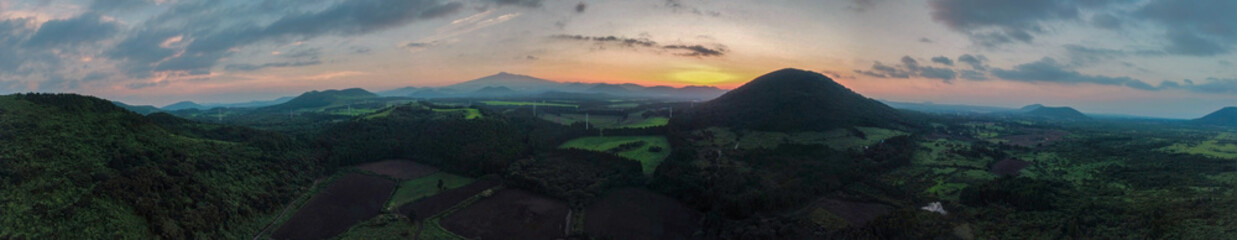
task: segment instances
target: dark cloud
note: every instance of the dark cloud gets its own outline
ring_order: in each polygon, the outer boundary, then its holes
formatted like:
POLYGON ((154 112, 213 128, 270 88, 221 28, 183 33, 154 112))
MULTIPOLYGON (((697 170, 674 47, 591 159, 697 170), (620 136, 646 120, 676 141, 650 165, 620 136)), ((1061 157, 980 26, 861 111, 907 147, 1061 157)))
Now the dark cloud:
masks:
POLYGON ((111 37, 119 31, 117 24, 108 22, 103 22, 101 16, 96 13, 86 13, 76 17, 60 20, 53 20, 45 22, 33 36, 25 42, 24 46, 37 48, 50 47, 54 47, 62 45, 73 45, 85 43, 90 43, 111 37))
POLYGON ((256 65, 254 64, 230 64, 225 66, 224 69, 230 71, 254 71, 269 68, 296 67, 318 65, 323 62, 316 60, 311 60, 309 61, 281 62, 268 63, 256 65))
POLYGON ((850 9, 857 12, 863 12, 874 7, 876 5, 877 1, 878 0, 852 0, 853 4, 853 6, 847 7, 850 9))
POLYGON ((854 70, 855 73, 861 74, 874 77, 883 78, 908 78, 912 75, 909 72, 901 69, 899 67, 886 65, 878 61, 876 61, 871 68, 871 70, 865 71, 858 70, 854 70))
POLYGON ((1152 91, 1163 89, 1163 86, 1156 87, 1139 80, 1128 77, 1115 77, 1099 75, 1086 75, 1070 69, 1051 58, 1046 57, 1038 61, 1014 66, 1013 69, 994 69, 990 72, 998 78, 1006 80, 1033 83, 1039 83, 1043 82, 1065 84, 1091 84, 1117 86, 1123 86, 1141 90, 1152 91))
POLYGON ((524 59, 529 60, 539 60, 539 58, 535 56, 531 55, 528 55, 524 57, 524 59))
POLYGON ((147 6, 154 4, 154 0, 95 0, 90 3, 89 9, 96 11, 128 10, 135 9, 147 6))
POLYGON ((1237 42, 1237 21, 1234 21, 1233 13, 1237 11, 1237 1, 1219 0, 1185 1, 1159 0, 1153 0, 1135 11, 1134 15, 1165 26, 1167 30, 1165 34, 1168 44, 1164 47, 1164 51, 1170 54, 1175 54, 1197 56, 1212 56, 1229 53, 1237 42))
POLYGON ((676 51, 675 55, 693 57, 708 57, 723 56, 726 51, 725 46, 718 44, 714 47, 707 47, 703 45, 695 44, 684 44, 662 45, 646 38, 631 38, 611 36, 605 36, 601 37, 595 36, 569 35, 554 35, 550 38, 569 40, 594 42, 598 44, 613 44, 624 47, 633 47, 656 48, 676 51))
POLYGON ((931 43, 934 41, 930 39, 925 37, 921 37, 918 41, 922 43, 931 43))
POLYGON ((908 56, 904 56, 904 57, 900 59, 903 65, 907 68, 912 72, 916 71, 920 68, 919 67, 918 61, 908 56))
POLYGON ((943 56, 932 57, 931 60, 932 62, 941 64, 949 66, 953 66, 954 64, 953 60, 947 57, 943 56))
POLYGON ((1230 78, 1226 79, 1216 78, 1208 78, 1206 82, 1196 85, 1193 81, 1186 79, 1186 85, 1180 86, 1180 87, 1193 92, 1217 94, 1237 94, 1237 78, 1230 78))
POLYGON ((641 38, 642 39, 626 38, 613 36, 597 37, 593 36, 571 35, 555 35, 551 38, 572 40, 591 41, 601 43, 614 43, 630 47, 635 46, 654 47, 658 45, 657 43, 647 39, 641 38))
POLYGON ((969 80, 978 81, 988 80, 988 79, 985 73, 983 72, 972 70, 960 70, 959 72, 959 76, 960 78, 969 80))
POLYGON ((538 7, 542 6, 542 0, 487 0, 501 5, 515 5, 527 7, 538 7))
POLYGON ((402 47, 409 48, 425 48, 430 46, 433 44, 429 43, 415 42, 411 42, 406 44, 402 47))
POLYGON ((33 19, 25 18, 12 19, 0 20, 0 73, 13 73, 17 71, 20 66, 28 60, 19 53, 26 49, 19 46, 33 31, 25 26, 33 22, 33 19))
POLYGON ((275 1, 270 6, 259 4, 255 6, 247 5, 231 9, 220 9, 216 6, 199 2, 188 2, 174 6, 166 13, 156 17, 137 29, 137 33, 123 40, 106 55, 114 59, 123 59, 126 72, 140 76, 150 74, 141 72, 182 70, 206 75, 221 59, 230 55, 232 49, 264 42, 285 42, 305 40, 321 36, 346 36, 366 34, 408 24, 417 20, 446 16, 462 8, 462 4, 458 2, 445 2, 437 0, 353 0, 339 2, 318 11, 289 11, 265 25, 257 25, 250 21, 233 22, 215 20, 227 16, 244 16, 236 13, 263 13, 257 9, 299 6, 299 1, 275 1), (182 54, 176 55, 177 49, 161 47, 161 44, 176 36, 182 37, 187 44, 182 54), (179 28, 165 24, 177 22, 190 22, 179 28))
POLYGON ((931 15, 934 20, 943 24, 952 30, 969 35, 973 43, 988 47, 993 47, 1005 44, 1018 42, 1029 43, 1034 40, 1034 35, 1046 33, 1046 23, 1057 21, 1066 21, 1077 20, 1081 9, 1107 6, 1111 4, 1132 2, 1124 0, 1101 0, 1083 1, 1061 0, 1038 0, 1034 1, 1016 0, 930 0, 931 15))
POLYGON ((1066 52, 1069 59, 1070 65, 1077 66, 1087 66, 1111 60, 1119 57, 1123 57, 1127 55, 1124 51, 1118 50, 1086 47, 1078 45, 1065 45, 1066 52))
POLYGON ((947 83, 950 83, 957 75, 955 71, 951 69, 946 68, 942 68, 928 67, 924 67, 920 68, 918 73, 920 77, 938 79, 942 80, 947 83))
POLYGON ((707 57, 720 56, 724 55, 725 49, 723 48, 711 48, 700 45, 668 45, 662 47, 666 49, 681 50, 686 50, 686 53, 676 53, 676 55, 684 56, 699 57, 707 57))
POLYGON ((957 58, 958 62, 967 64, 972 67, 972 69, 980 71, 985 71, 987 68, 986 62, 989 60, 985 56, 981 55, 976 55, 964 54, 957 58))
POLYGON ((1091 24, 1099 28, 1114 30, 1121 29, 1122 24, 1121 20, 1114 15, 1105 13, 1093 15, 1091 19, 1091 24))
POLYGON ((314 59, 314 60, 318 59, 321 54, 321 48, 296 48, 278 55, 283 58, 298 59, 314 59))
POLYGON ((587 6, 584 2, 579 2, 575 7, 575 11, 578 13, 582 13, 586 10, 587 6))

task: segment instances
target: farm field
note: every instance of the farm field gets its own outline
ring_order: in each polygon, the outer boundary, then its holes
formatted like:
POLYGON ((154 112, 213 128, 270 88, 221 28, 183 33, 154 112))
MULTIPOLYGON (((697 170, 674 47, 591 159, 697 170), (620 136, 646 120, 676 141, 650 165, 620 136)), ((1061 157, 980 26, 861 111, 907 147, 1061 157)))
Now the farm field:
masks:
POLYGON ((515 189, 503 189, 466 207, 443 218, 440 223, 442 227, 462 237, 474 239, 558 239, 566 237, 566 232, 568 207, 565 202, 549 198, 523 190, 515 189))
POLYGON ((396 159, 388 160, 364 164, 357 167, 359 169, 401 180, 405 180, 418 178, 433 174, 439 171, 437 168, 415 162, 410 160, 396 159))
POLYGON ((378 215, 383 205, 395 186, 394 182, 385 178, 354 173, 350 173, 339 178, 323 191, 319 193, 270 236, 274 239, 323 239, 333 237, 348 230, 353 225, 378 215))
POLYGON ((398 212, 406 216, 411 219, 419 221, 427 217, 435 215, 454 206, 459 203, 484 191, 499 186, 500 182, 492 180, 479 180, 465 186, 449 190, 402 205, 398 208, 398 212))
POLYGON ((570 148, 615 153, 619 156, 641 162, 643 172, 647 175, 651 175, 665 158, 669 156, 671 150, 668 142, 666 138, 662 136, 618 136, 614 137, 586 137, 571 140, 559 146, 559 148, 570 148), (627 149, 618 149, 622 147, 627 149), (627 145, 631 147, 623 147, 627 145))
POLYGON ((604 197, 586 208, 584 212, 584 229, 590 237, 605 239, 691 239, 693 234, 699 229, 698 224, 702 215, 673 199, 642 188, 626 188, 613 190, 604 197))
POLYGON ((429 175, 401 182, 388 203, 386 209, 393 209, 397 207, 413 201, 437 194, 446 190, 458 188, 472 183, 474 179, 443 172, 438 172, 429 175), (440 180, 444 189, 439 189, 438 184, 440 180))
POLYGON ((1159 149, 1161 151, 1172 153, 1180 153, 1200 155, 1218 158, 1237 159, 1237 136, 1231 133, 1221 133, 1211 139, 1193 144, 1181 143, 1177 143, 1170 146, 1159 149))

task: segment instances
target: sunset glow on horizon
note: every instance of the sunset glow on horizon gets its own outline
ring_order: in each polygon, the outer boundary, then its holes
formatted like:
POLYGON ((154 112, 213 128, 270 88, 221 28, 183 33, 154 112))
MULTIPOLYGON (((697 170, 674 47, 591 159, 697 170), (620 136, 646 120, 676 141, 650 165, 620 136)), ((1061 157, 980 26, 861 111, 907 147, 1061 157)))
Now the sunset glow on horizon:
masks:
POLYGON ((374 92, 403 87, 440 87, 505 72, 564 82, 628 83, 677 87, 699 85, 731 89, 765 73, 784 68, 799 68, 819 72, 868 97, 887 100, 1015 107, 1035 103, 1073 106, 1083 111, 1191 119, 1224 106, 1237 105, 1236 26, 1227 14, 1237 10, 1237 4, 1230 1, 1195 2, 1155 0, 1087 2, 1044 1, 1022 4, 987 4, 1005 1, 935 0, 899 2, 867 0, 706 1, 702 0, 572 1, 540 0, 362 0, 168 1, 19 0, 0 3, 0 94, 37 91, 81 93, 136 104, 161 106, 180 101, 239 102, 294 96, 304 91, 360 87, 374 92))

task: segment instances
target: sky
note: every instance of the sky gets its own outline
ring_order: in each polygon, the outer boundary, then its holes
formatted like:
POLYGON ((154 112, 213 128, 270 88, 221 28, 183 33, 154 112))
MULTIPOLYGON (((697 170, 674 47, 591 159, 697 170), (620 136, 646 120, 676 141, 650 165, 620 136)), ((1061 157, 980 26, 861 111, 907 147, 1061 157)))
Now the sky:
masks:
POLYGON ((896 101, 1016 107, 1036 103, 1052 106, 1071 106, 1088 113, 1108 113, 1173 118, 1196 118, 1225 106, 1237 105, 1237 30, 1237 0, 1036 0, 748 0, 208 0, 0 0, 0 94, 23 92, 73 92, 136 104, 161 106, 185 100, 207 103, 267 100, 313 90, 361 87, 373 92, 407 86, 444 86, 502 72, 525 74, 555 81, 626 83, 675 86, 704 85, 732 89, 764 73, 790 67, 820 72, 867 97, 896 101))

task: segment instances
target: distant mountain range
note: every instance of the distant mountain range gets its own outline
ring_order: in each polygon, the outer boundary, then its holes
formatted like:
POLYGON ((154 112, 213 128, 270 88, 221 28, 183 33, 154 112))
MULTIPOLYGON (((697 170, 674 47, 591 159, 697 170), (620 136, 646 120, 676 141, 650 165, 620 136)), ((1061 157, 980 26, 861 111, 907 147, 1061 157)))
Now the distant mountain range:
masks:
POLYGON ((1040 104, 1032 104, 1019 109, 1016 113, 1019 115, 1055 120, 1091 120, 1091 118, 1084 114, 1070 107, 1047 107, 1040 104))
POLYGON ((1237 127, 1237 107, 1226 107, 1200 118, 1191 121, 1198 124, 1212 125, 1227 126, 1232 126, 1237 127))
POLYGON ((782 69, 759 77, 717 98, 696 106, 681 123, 696 127, 707 126, 724 126, 765 131, 821 131, 854 126, 893 127, 900 125, 903 118, 897 110, 875 100, 867 98, 839 84, 822 74, 798 69, 782 69))
POLYGON ((269 106, 284 103, 290 101, 294 97, 281 97, 273 100, 244 102, 236 103, 215 103, 199 104, 192 101, 183 101, 168 105, 157 109, 165 111, 174 111, 192 109, 204 110, 222 107, 225 108, 255 108, 269 106))
POLYGON ((605 94, 599 96, 612 97, 639 98, 659 98, 689 100, 705 100, 712 99, 724 94, 726 90, 705 86, 689 86, 678 88, 663 86, 644 86, 633 84, 584 83, 575 82, 569 83, 552 81, 529 76, 503 72, 497 74, 443 87, 433 88, 427 87, 423 88, 407 87, 377 92, 381 96, 425 98, 462 98, 485 97, 537 97, 559 95, 566 93, 593 94, 605 94))

